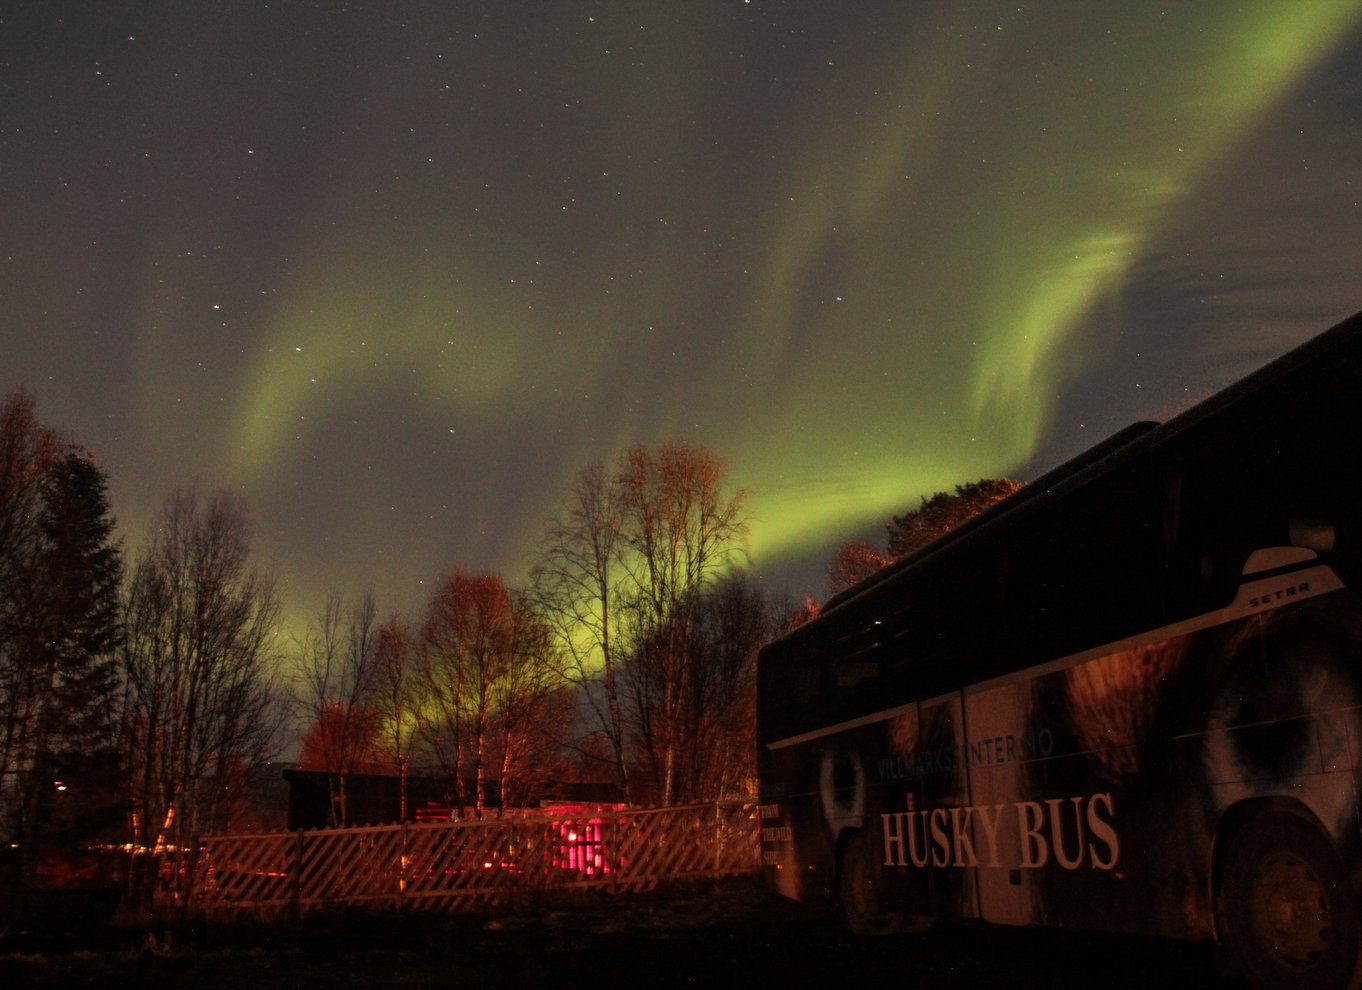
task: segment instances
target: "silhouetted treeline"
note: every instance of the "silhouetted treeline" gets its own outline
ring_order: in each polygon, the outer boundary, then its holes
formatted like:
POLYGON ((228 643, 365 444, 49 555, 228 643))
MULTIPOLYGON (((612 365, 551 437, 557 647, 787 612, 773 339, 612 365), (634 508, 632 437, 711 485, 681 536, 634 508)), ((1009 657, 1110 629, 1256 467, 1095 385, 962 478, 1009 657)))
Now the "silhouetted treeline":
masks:
MULTIPOLYGON (((566 784, 597 783, 631 803, 678 803, 751 793, 754 773, 752 730, 756 650, 780 623, 774 604, 745 577, 746 493, 725 489, 725 465, 707 448, 679 441, 633 448, 582 470, 546 529, 525 586, 451 564, 418 616, 381 615, 372 595, 328 598, 297 642, 281 642, 275 588, 255 565, 245 505, 227 492, 172 491, 141 541, 126 548, 117 537, 104 470, 86 450, 38 419, 34 395, 21 389, 4 397, 0 426, 0 826, 11 853, 12 889, 76 849, 184 849, 200 834, 267 827, 251 804, 251 780, 292 741, 300 741, 299 765, 328 775, 334 825, 350 822, 346 776, 363 773, 435 775, 450 782, 445 797, 454 810, 481 815, 495 792, 502 806, 524 807, 566 784)), ((415 817, 404 790, 400 817, 415 817)))

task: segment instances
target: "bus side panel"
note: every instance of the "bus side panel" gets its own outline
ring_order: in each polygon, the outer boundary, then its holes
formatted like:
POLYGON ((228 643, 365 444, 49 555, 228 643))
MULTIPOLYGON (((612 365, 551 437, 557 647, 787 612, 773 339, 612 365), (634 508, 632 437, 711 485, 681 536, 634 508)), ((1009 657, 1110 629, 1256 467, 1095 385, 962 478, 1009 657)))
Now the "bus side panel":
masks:
MULTIPOLYGON (((1212 808, 1203 747, 1216 681, 1231 656, 1254 652, 1259 620, 1251 617, 1139 645, 1031 678, 1026 685, 1027 736, 1042 742, 1034 756, 1018 767, 1018 786, 1032 820, 1042 821, 1030 843, 1033 872, 1031 888, 1035 921, 1072 927, 1139 932, 1188 939, 1207 938, 1213 933, 1210 872, 1215 831, 1224 808, 1212 808)), ((1274 690, 1270 684, 1258 684, 1258 693, 1274 690)))
MULTIPOLYGON (((978 862, 977 879, 982 917, 1000 923, 1149 931, 1149 857, 1156 854, 1146 833, 1166 832, 1166 819, 1141 792, 1147 776, 1136 740, 1148 718, 1149 699, 1122 696, 1118 684, 1159 678, 1159 659, 1170 655, 1168 644, 1157 644, 1059 671, 996 682, 967 694, 966 715, 970 733, 970 789, 978 862)), ((1161 785, 1170 784, 1166 762, 1161 785)))
POLYGON ((909 710, 862 730, 859 751, 873 756, 866 764, 872 780, 866 827, 879 861, 887 906, 908 915, 947 918, 979 917, 977 891, 972 877, 959 865, 972 857, 970 826, 959 810, 968 803, 964 722, 960 695, 955 693, 920 703, 909 710))
POLYGON ((1278 608, 1257 618, 1251 648, 1231 642, 1207 672, 1205 730, 1199 738, 1198 759, 1207 784, 1203 816, 1216 822, 1232 808, 1271 798, 1289 800, 1306 808, 1332 839, 1354 879, 1354 887, 1362 893, 1362 839, 1359 835, 1358 806, 1362 788, 1362 606, 1354 592, 1346 589, 1297 605, 1278 608))
POLYGON ((867 825, 882 866, 881 878, 886 890, 886 905, 907 915, 929 917, 950 907, 941 904, 943 896, 960 913, 961 898, 949 896, 950 885, 935 882, 929 824, 914 813, 931 807, 926 794, 943 786, 930 778, 941 776, 914 756, 924 751, 922 705, 916 705, 871 728, 864 744, 867 752, 879 753, 870 765, 872 799, 867 825), (919 864, 912 870, 896 869, 893 864, 902 862, 919 864))
POLYGON ((828 749, 827 740, 817 740, 775 749, 764 749, 761 755, 761 843, 764 875, 768 886, 786 897, 802 901, 831 900, 835 889, 835 850, 832 837, 824 825, 820 805, 817 769, 828 749))
POLYGON ((1184 635, 1134 647, 1034 678, 1029 682, 1030 734, 1042 742, 1036 755, 1019 769, 1025 799, 1045 810, 1035 844, 1045 862, 1034 874, 1033 896, 1047 924, 1194 938, 1207 937, 1211 930, 1206 893, 1212 834, 1199 810, 1204 786, 1195 758, 1177 739, 1167 716, 1168 707, 1204 707, 1185 688, 1194 636, 1184 635))
POLYGON ((881 858, 886 907, 909 913, 1138 932, 1196 939, 1213 935, 1213 855, 1221 825, 1231 816, 1238 822, 1264 808, 1298 808, 1318 822, 1337 847, 1357 891, 1362 892, 1362 841, 1358 818, 1362 760, 1362 605, 1324 566, 1246 582, 1232 607, 1165 630, 1157 641, 1133 644, 1104 656, 1012 675, 916 704, 900 704, 875 721, 763 751, 763 798, 773 814, 762 841, 773 886, 795 897, 835 895, 837 858, 842 839, 859 831, 881 858))
POLYGON ((1053 737, 1028 735, 1032 730, 1029 681, 1019 678, 966 695, 965 712, 972 739, 989 741, 969 770, 975 848, 979 865, 977 880, 981 917, 996 923, 1020 925, 1039 922, 1033 869, 1022 869, 1017 809, 1022 801, 1032 798, 1024 787, 1022 762, 1053 750, 1053 737))
MULTIPOLYGON (((886 843, 881 823, 884 814, 922 803, 922 778, 915 767, 910 772, 891 758, 897 746, 892 740, 913 739, 908 751, 916 750, 918 727, 917 707, 865 726, 763 753, 762 843, 763 863, 768 885, 784 895, 799 900, 831 900, 836 896, 838 858, 848 838, 858 833, 869 845, 872 855, 878 855, 886 843)), ((915 876, 884 876, 886 907, 922 916, 949 909, 934 901, 931 877, 924 872, 915 876)), ((937 894, 961 886, 947 883, 937 894)), ((952 903, 961 901, 957 892, 952 903)))
POLYGON ((882 840, 877 827, 877 809, 886 802, 902 804, 903 784, 896 782, 887 788, 874 777, 889 749, 884 742, 888 720, 770 750, 763 753, 762 834, 763 863, 768 884, 783 895, 799 900, 831 900, 836 896, 838 858, 847 837, 860 832, 876 850, 882 840))
POLYGON ((924 756, 925 771, 921 777, 921 802, 917 815, 898 820, 905 824, 910 856, 909 869, 920 869, 910 862, 914 835, 920 835, 929 853, 930 867, 928 874, 934 915, 941 918, 979 917, 979 909, 976 886, 972 875, 961 867, 961 861, 971 856, 969 824, 959 809, 969 805, 968 757, 962 701, 959 692, 921 703, 919 752, 924 756))
POLYGON ((1362 612, 1350 591, 1278 608, 970 694, 966 710, 971 737, 1022 732, 1022 761, 971 765, 973 804, 1005 806, 999 843, 1020 867, 1019 891, 1009 898, 1001 881, 980 869, 981 903, 985 918, 1197 938, 1213 934, 1212 851, 1224 816, 1276 800, 1306 809, 1329 834, 1359 886, 1358 745, 1362 730, 1362 612))
POLYGON ((767 882, 780 893, 801 900, 831 899, 836 894, 838 857, 848 837, 859 833, 882 864, 883 902, 886 909, 910 915, 949 918, 977 917, 979 907, 973 878, 956 864, 961 850, 968 847, 968 827, 954 811, 968 802, 961 696, 954 694, 900 709, 896 714, 866 725, 766 752, 763 756, 762 845, 767 882), (889 868, 894 864, 911 864, 911 869, 889 868))

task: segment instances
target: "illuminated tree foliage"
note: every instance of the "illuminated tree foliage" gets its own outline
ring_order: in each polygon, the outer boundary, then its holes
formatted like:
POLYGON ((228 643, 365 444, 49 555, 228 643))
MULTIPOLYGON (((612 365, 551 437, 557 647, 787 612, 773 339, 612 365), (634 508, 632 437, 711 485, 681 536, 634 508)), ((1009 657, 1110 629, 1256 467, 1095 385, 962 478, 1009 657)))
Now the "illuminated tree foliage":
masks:
POLYGON ((893 558, 879 552, 866 540, 844 543, 838 550, 834 560, 828 565, 828 582, 830 594, 835 594, 858 583, 893 561, 893 558))
POLYGON ((233 799, 244 787, 247 775, 271 756, 278 724, 273 643, 279 611, 272 584, 253 569, 243 506, 223 491, 204 502, 194 490, 181 490, 168 499, 151 537, 136 560, 125 595, 125 644, 121 655, 126 697, 124 720, 134 841, 147 847, 166 842, 182 848, 195 834, 227 827, 233 799))
POLYGON ((467 595, 470 579, 459 570, 445 578, 432 596, 421 632, 418 674, 420 703, 415 712, 422 742, 439 766, 451 778, 454 802, 465 805, 464 769, 466 726, 465 690, 467 686, 473 609, 467 595))
POLYGON ((923 497, 919 507, 894 517, 886 527, 888 539, 887 548, 889 559, 898 559, 920 549, 974 516, 1021 489, 1023 483, 1007 478, 981 480, 956 486, 954 493, 938 492, 929 498, 923 497))
POLYGON ((810 596, 806 596, 796 605, 782 610, 783 620, 778 632, 782 633, 791 631, 818 617, 822 609, 822 605, 810 596))
POLYGON ((502 795, 523 793, 532 775, 532 765, 552 727, 553 698, 558 684, 556 649, 550 629, 523 598, 512 593, 498 574, 470 575, 457 568, 442 581, 429 606, 423 631, 417 678, 421 700, 416 710, 420 735, 444 772, 452 776, 457 803, 466 804, 465 772, 473 775, 473 810, 480 818, 488 804, 489 769, 497 771, 502 795))
POLYGON ((981 480, 956 486, 954 493, 939 492, 930 497, 922 497, 919 506, 893 518, 886 524, 887 546, 883 554, 865 540, 843 544, 828 567, 829 593, 834 595, 858 583, 894 561, 922 549, 951 530, 1022 488, 1022 483, 1008 478, 981 480))

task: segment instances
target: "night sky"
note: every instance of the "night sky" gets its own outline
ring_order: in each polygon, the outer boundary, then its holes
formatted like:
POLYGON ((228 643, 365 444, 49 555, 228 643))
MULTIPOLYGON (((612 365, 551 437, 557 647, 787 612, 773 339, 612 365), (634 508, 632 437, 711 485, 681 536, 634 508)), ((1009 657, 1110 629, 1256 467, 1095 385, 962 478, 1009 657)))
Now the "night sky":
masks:
POLYGON ((1031 477, 1138 418, 1166 418, 1362 306, 1362 3, 678 2, 12 2, 0 7, 0 390, 28 385, 44 418, 93 450, 109 474, 115 511, 134 550, 167 494, 188 482, 240 491, 254 520, 256 549, 291 609, 314 613, 328 591, 376 591, 382 611, 420 609, 435 576, 453 567, 498 569, 516 581, 572 474, 632 442, 680 437, 711 446, 751 495, 753 564, 768 586, 821 598, 832 551, 932 492, 984 476, 1031 477))

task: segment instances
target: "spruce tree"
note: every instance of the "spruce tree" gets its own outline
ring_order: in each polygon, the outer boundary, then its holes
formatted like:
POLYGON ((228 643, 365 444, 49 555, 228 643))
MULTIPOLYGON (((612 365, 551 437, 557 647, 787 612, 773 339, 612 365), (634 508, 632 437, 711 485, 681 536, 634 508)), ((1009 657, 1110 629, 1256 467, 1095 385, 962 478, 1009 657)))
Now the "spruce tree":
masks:
POLYGON ((42 839, 60 844, 90 841, 116 823, 116 648, 119 641, 121 561, 103 471, 81 450, 68 447, 49 469, 43 481, 39 552, 33 577, 32 602, 35 607, 32 646, 37 691, 24 821, 31 841, 42 839))

